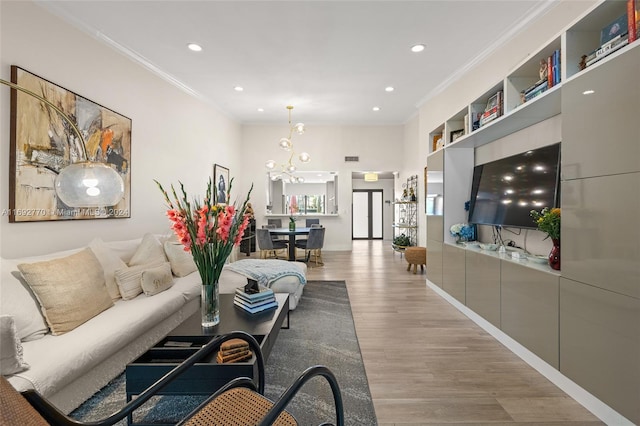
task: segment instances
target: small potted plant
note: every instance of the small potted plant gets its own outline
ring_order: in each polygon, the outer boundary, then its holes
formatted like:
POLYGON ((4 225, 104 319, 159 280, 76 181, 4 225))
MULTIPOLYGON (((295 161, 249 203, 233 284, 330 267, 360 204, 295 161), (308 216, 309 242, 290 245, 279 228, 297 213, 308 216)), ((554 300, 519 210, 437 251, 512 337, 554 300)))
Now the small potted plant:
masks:
POLYGON ((411 245, 409 237, 405 234, 403 233, 398 236, 394 238, 393 243, 394 246, 398 248, 404 248, 411 245))

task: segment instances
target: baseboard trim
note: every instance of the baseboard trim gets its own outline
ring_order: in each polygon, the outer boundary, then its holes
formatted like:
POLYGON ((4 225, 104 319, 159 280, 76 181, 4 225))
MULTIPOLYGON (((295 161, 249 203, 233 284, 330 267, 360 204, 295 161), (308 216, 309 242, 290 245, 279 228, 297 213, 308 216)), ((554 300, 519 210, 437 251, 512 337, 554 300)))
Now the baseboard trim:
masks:
POLYGON ((632 422, 567 377, 509 336, 450 295, 441 288, 430 281, 426 280, 427 286, 496 339, 524 361, 596 416, 608 425, 625 426, 635 426, 632 422))

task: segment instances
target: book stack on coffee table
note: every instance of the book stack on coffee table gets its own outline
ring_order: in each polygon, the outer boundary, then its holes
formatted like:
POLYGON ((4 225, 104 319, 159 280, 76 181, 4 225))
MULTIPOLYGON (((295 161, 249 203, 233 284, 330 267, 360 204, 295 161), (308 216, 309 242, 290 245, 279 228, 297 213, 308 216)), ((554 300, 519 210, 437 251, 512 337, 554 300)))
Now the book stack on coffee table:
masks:
POLYGON ((251 358, 252 354, 249 348, 249 344, 244 340, 236 338, 237 339, 231 339, 222 343, 216 357, 216 359, 219 364, 226 363, 233 363, 247 360, 251 358))
POLYGON ((246 292, 244 288, 241 287, 236 289, 234 300, 234 305, 248 312, 253 314, 273 309, 278 306, 273 290, 259 285, 258 291, 251 293, 246 292))

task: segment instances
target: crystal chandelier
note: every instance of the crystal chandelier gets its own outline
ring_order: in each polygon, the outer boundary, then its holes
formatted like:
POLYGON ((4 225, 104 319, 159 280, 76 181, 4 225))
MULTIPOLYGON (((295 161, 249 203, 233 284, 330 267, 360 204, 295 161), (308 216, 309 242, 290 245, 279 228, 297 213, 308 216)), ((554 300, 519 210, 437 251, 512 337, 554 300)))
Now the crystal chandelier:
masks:
MULTIPOLYGON (((276 171, 276 173, 270 174, 272 180, 277 180, 286 176, 291 183, 302 183, 305 179, 295 175, 297 168, 294 162, 294 157, 296 154, 293 147, 292 138, 294 131, 299 134, 303 134, 305 130, 305 125, 302 123, 297 123, 292 126, 291 116, 291 112, 294 107, 290 105, 286 107, 288 111, 289 135, 280 139, 279 146, 285 151, 290 153, 287 163, 279 164, 273 160, 268 160, 265 165, 268 170, 272 171, 276 171)), ((303 152, 298 155, 298 160, 302 163, 308 163, 311 159, 309 153, 303 152)))

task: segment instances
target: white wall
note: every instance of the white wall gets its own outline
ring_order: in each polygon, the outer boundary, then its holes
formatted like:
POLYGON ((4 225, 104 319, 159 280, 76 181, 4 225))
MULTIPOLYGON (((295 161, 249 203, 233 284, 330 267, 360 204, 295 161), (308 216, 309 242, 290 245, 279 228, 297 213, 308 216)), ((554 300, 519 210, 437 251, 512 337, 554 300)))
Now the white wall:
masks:
MULTIPOLYGON (((232 175, 237 175, 235 195, 249 188, 240 168, 240 125, 213 107, 193 98, 91 37, 71 27, 31 2, 2 2, 0 6, 0 74, 4 80, 10 80, 10 65, 17 65, 132 119, 131 192, 131 219, 78 220, 50 222, 8 223, 8 216, 0 217, 1 242, 0 255, 7 258, 38 254, 85 245, 94 237, 102 237, 105 241, 139 237, 146 232, 168 232, 163 198, 152 180, 157 179, 166 185, 182 181, 191 193, 203 194, 214 163, 229 167, 232 175)), ((0 89, 0 210, 8 208, 9 122, 10 89, 3 85, 0 89)))
MULTIPOLYGON (((403 126, 315 126, 311 123, 307 123, 304 135, 294 135, 293 142, 296 152, 308 152, 311 156, 311 162, 302 166, 298 164, 300 170, 318 171, 322 170, 338 172, 338 199, 339 213, 337 217, 323 217, 322 222, 327 229, 325 237, 325 250, 351 250, 351 221, 352 213, 351 202, 352 184, 351 173, 355 171, 376 170, 401 170, 403 162, 403 126), (360 156, 360 161, 356 163, 344 162, 344 156, 360 156)), ((288 133, 287 121, 283 118, 283 126, 255 125, 245 125, 242 129, 243 168, 246 172, 246 178, 255 182, 257 190, 252 198, 258 227, 265 224, 266 176, 265 162, 270 158, 280 163, 287 161, 286 153, 278 147, 278 140, 288 133)))

